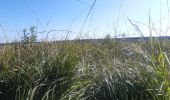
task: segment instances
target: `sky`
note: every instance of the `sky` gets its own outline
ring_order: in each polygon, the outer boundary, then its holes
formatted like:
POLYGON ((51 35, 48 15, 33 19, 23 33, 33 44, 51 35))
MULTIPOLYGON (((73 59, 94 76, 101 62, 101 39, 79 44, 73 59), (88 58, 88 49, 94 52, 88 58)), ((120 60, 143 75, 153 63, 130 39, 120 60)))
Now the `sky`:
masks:
POLYGON ((87 18, 90 8, 94 0, 0 0, 0 42, 6 42, 10 41, 19 40, 23 33, 22 32, 23 29, 28 29, 32 26, 37 26, 38 38, 40 41, 48 37, 49 40, 57 40, 66 39, 67 35, 67 39, 86 38, 102 38, 109 34, 112 36, 140 36, 142 33, 145 37, 151 35, 149 34, 161 36, 166 35, 170 35, 168 31, 169 27, 169 0, 97 0, 91 12, 87 18), (137 28, 132 25, 137 25, 141 32, 135 30, 137 28))

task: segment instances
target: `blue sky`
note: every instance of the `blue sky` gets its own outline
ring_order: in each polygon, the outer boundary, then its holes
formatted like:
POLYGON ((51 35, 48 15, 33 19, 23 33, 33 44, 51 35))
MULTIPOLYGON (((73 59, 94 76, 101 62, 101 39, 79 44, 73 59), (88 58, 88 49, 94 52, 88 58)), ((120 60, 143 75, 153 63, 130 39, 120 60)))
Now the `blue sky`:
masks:
MULTIPOLYGON (((87 21, 84 26, 83 31, 81 31, 85 18, 89 10, 93 0, 0 0, 0 42, 7 41, 5 40, 12 41, 21 37, 22 29, 27 28, 33 25, 38 27, 38 31, 42 31, 44 30, 48 31, 53 30, 68 30, 68 29, 72 31, 72 33, 69 33, 69 38, 76 38, 80 36, 80 35, 85 38, 100 38, 104 36, 109 33, 113 36, 116 35, 120 35, 124 34, 128 36, 134 36, 138 35, 134 28, 130 23, 127 18, 131 19, 134 24, 137 24, 142 31, 145 36, 149 35, 148 23, 149 17, 149 11, 153 30, 152 35, 169 35, 167 28, 169 27, 169 13, 168 15, 169 4, 168 0, 109 0, 97 0, 97 1, 90 15, 89 16, 87 21)), ((63 31, 53 32, 49 33, 49 39, 64 39, 67 32, 63 31)), ((45 33, 38 33, 39 39, 46 38, 47 34, 45 33)))

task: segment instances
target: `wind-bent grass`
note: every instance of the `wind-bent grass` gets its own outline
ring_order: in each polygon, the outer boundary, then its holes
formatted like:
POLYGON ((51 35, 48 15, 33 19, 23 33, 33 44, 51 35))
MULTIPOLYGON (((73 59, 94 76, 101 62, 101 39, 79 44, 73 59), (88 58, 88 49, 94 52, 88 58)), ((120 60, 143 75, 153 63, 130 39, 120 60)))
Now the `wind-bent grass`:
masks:
POLYGON ((170 64, 169 59, 170 55, 170 51, 169 41, 160 41, 154 40, 150 42, 138 42, 136 43, 111 40, 107 40, 105 41, 96 43, 84 42, 74 42, 52 43, 44 42, 37 44, 33 43, 23 44, 7 45, 0 47, 0 99, 7 100, 69 100, 78 100, 82 99, 93 100, 170 100, 170 80, 169 76, 170 64))

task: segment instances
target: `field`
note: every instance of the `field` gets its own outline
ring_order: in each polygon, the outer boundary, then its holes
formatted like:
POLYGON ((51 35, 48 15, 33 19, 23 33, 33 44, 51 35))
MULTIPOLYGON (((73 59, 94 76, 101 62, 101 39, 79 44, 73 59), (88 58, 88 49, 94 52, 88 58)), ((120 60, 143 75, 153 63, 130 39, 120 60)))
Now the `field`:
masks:
POLYGON ((141 39, 142 41, 131 42, 129 41, 123 41, 115 39, 106 38, 99 41, 93 42, 88 40, 81 42, 82 41, 76 42, 74 41, 58 42, 55 43, 43 41, 39 43, 18 43, 10 45, 2 45, 0 51, 0 100, 170 100, 170 75, 169 77, 170 63, 169 59, 170 57, 170 41, 163 39, 161 40, 153 38, 146 39, 141 39))

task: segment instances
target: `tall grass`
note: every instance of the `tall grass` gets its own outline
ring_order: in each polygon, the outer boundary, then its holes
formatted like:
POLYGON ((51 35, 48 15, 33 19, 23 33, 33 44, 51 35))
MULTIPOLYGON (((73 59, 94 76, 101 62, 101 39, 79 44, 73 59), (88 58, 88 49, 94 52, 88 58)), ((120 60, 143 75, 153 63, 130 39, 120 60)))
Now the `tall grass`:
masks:
POLYGON ((170 53, 169 41, 158 41, 155 39, 149 42, 136 42, 136 43, 124 41, 112 40, 113 39, 95 43, 89 42, 73 42, 75 41, 59 43, 42 42, 38 44, 34 43, 22 43, 11 45, 5 45, 0 47, 0 99, 5 100, 74 100, 78 100, 82 99, 93 100, 170 100, 170 84, 169 77, 170 63, 169 59, 170 53))

